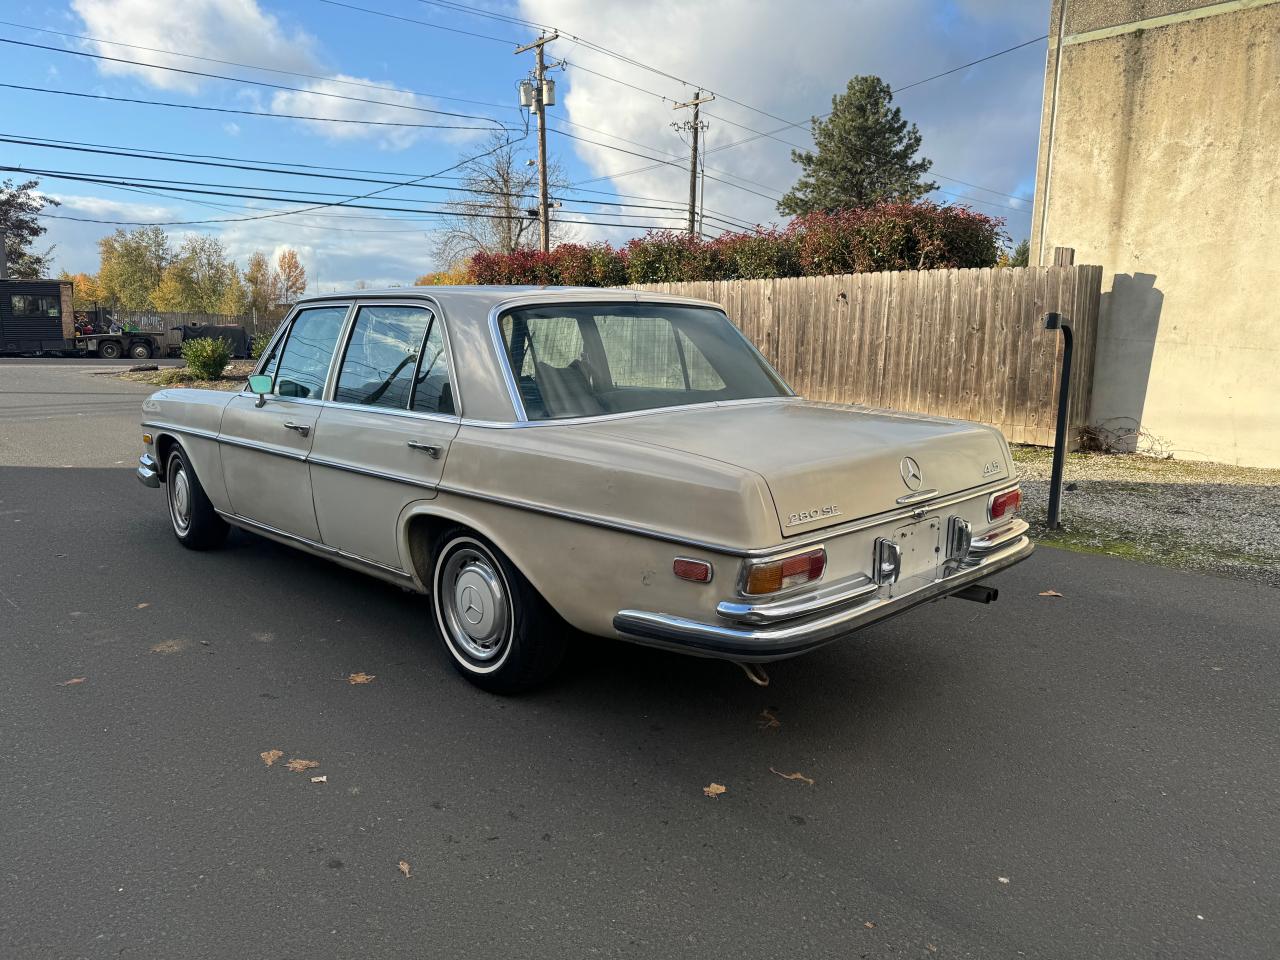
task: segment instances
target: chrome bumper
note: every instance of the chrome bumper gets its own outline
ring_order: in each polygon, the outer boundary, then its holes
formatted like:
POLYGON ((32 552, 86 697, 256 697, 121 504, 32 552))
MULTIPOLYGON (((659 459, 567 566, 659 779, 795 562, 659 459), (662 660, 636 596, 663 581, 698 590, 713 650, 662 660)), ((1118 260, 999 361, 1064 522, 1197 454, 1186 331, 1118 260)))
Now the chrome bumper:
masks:
POLYGON ((844 586, 848 596, 834 606, 830 596, 822 596, 815 612, 773 625, 756 611, 737 610, 735 604, 721 604, 719 611, 725 622, 709 623, 653 612, 622 609, 612 621, 616 633, 629 640, 706 656, 756 662, 781 659, 804 653, 920 604, 946 596, 1027 558, 1034 550, 1025 522, 1019 521, 985 537, 978 554, 973 554, 961 565, 949 564, 946 575, 936 578, 931 575, 907 579, 882 587, 851 583, 844 586))
POLYGON ((150 454, 143 454, 139 459, 139 466, 136 471, 136 475, 139 481, 147 487, 158 488, 161 484, 157 462, 150 454))

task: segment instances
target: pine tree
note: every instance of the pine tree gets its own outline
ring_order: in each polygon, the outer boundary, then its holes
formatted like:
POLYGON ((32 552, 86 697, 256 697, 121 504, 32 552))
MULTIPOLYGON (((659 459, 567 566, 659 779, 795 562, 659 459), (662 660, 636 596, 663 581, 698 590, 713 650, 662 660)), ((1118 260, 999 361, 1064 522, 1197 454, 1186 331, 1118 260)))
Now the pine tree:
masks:
POLYGON ((937 184, 923 179, 933 162, 917 155, 922 140, 916 125, 903 120, 900 108, 892 107, 892 89, 877 76, 857 76, 849 81, 846 92, 832 97, 832 112, 824 119, 813 117, 811 123, 816 151, 792 151, 792 160, 802 167, 801 177, 777 205, 780 213, 794 215, 865 207, 879 202, 914 201, 937 188, 937 184))

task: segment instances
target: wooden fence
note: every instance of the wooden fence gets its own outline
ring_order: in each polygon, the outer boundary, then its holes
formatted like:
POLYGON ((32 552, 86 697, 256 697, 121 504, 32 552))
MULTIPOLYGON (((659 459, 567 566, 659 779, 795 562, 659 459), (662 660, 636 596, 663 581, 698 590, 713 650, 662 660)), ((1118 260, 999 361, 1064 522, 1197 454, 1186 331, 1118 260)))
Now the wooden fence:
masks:
POLYGON ((636 288, 717 301, 800 395, 814 400, 862 404, 978 421, 998 426, 1011 442, 1052 445, 1055 425, 1061 334, 1044 329, 1043 314, 1054 311, 1069 317, 1075 338, 1070 418, 1073 439, 1085 424, 1092 380, 1102 268, 1094 265, 872 273, 763 280, 711 281, 641 285, 636 288))

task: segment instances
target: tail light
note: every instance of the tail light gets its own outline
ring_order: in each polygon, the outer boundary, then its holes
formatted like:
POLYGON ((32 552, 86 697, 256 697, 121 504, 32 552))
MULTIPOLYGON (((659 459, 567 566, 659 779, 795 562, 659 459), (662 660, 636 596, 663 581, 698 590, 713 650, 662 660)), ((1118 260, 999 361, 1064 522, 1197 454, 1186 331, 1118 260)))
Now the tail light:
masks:
POLYGON ((992 496, 989 502, 988 511, 988 517, 991 522, 1006 516, 1014 514, 1020 509, 1021 501, 1021 490, 1016 488, 992 496))
POLYGON ((774 593, 819 580, 824 573, 826 561, 825 548, 821 547, 781 559, 749 562, 744 571, 742 592, 746 595, 755 596, 774 593))

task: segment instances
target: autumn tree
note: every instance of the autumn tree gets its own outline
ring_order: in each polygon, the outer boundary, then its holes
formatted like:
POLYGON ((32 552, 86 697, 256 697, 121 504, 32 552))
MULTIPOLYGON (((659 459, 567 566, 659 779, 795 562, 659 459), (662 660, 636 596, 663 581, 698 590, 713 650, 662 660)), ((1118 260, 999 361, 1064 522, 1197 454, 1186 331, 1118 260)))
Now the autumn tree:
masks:
POLYGON ((72 274, 65 270, 60 273, 59 279, 63 282, 70 282, 73 287, 73 309, 78 311, 91 310, 103 300, 99 291, 97 278, 84 272, 72 274))
POLYGON ((279 276, 278 302, 284 304, 290 304, 294 302, 305 293, 307 283, 306 272, 298 257, 297 253, 292 249, 285 249, 278 255, 276 268, 279 276))
POLYGON ((832 97, 832 109, 826 118, 811 117, 811 130, 816 150, 792 151, 792 160, 803 169, 798 181, 776 206, 781 214, 794 215, 862 208, 882 202, 916 201, 938 187, 924 178, 933 162, 917 155, 922 141, 917 126, 903 119, 900 108, 894 107, 891 88, 877 76, 856 76, 850 80, 844 93, 832 97))
POLYGON ((0 183, 0 233, 5 239, 5 248, 0 254, 5 260, 8 276, 13 279, 33 279, 47 275, 51 267, 53 246, 40 253, 33 252, 32 244, 47 232, 38 218, 43 208, 59 206, 59 202, 38 192, 38 180, 30 180, 15 184, 13 180, 7 179, 0 183))
POLYGON ((175 258, 169 236, 159 226, 147 226, 126 233, 122 228, 99 240, 100 263, 98 282, 101 299, 127 310, 156 309, 151 297, 160 285, 166 269, 175 258))
POLYGON ((240 283, 239 273, 220 240, 210 235, 193 234, 185 238, 176 255, 163 271, 160 281, 152 295, 152 304, 157 310, 169 312, 220 313, 229 294, 234 303, 234 290, 240 283))
MULTIPOLYGON (((460 168, 462 182, 456 197, 445 204, 452 213, 441 217, 441 227, 436 231, 433 248, 436 259, 449 269, 463 264, 476 253, 507 254, 520 250, 539 248, 539 220, 528 211, 537 207, 538 170, 527 162, 531 157, 506 140, 502 133, 495 131, 485 145, 489 152, 469 161, 460 168)), ((548 184, 551 192, 568 185, 557 163, 548 164, 548 184)), ((552 245, 572 240, 572 228, 552 220, 552 245)))
POLYGON ((275 313, 279 298, 279 277, 266 254, 261 251, 253 251, 243 275, 247 289, 248 311, 258 318, 269 318, 275 313))

